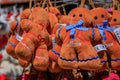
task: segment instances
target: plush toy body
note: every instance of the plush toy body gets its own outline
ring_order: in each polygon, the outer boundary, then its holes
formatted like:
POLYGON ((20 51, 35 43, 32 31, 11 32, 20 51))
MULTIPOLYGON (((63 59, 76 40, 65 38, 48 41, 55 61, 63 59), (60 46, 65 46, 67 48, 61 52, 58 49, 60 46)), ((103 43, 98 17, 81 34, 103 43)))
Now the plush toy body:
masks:
MULTIPOLYGON (((49 59, 48 54, 47 46, 49 43, 49 34, 46 29, 48 26, 49 28, 49 18, 47 12, 43 9, 39 7, 34 7, 36 8, 32 8, 32 11, 29 18, 31 22, 29 25, 29 26, 31 26, 31 29, 27 31, 29 32, 23 34, 22 36, 23 40, 22 38, 21 42, 18 43, 15 49, 15 52, 18 57, 19 58, 23 61, 27 63, 30 63, 32 59, 33 63, 33 66, 38 70, 40 70, 45 71, 47 68, 49 63, 49 59)), ((25 24, 23 25, 26 26, 29 24, 27 23, 25 24)))

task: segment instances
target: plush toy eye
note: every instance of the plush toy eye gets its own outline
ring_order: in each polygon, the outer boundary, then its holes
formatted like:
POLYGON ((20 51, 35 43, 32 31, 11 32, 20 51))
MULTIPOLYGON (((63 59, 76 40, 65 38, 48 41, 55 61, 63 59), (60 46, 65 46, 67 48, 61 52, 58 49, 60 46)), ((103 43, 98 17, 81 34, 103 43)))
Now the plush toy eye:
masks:
POLYGON ((74 17, 77 15, 73 14, 73 18, 74 17))
POLYGON ((79 14, 79 17, 82 17, 82 14, 79 14))
POLYGON ((114 18, 113 21, 116 22, 117 20, 118 19, 114 18))
POLYGON ((102 13, 101 17, 104 18, 104 15, 102 13))
POLYGON ((99 18, 97 17, 96 15, 94 18, 95 20, 99 18))

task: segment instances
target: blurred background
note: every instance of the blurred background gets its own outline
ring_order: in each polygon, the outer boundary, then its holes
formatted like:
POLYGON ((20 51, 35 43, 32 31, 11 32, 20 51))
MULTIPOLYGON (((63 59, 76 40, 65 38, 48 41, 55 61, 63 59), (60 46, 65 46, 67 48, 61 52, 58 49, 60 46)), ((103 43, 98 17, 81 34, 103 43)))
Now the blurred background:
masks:
MULTIPOLYGON (((4 80, 4 77, 7 76, 6 79, 7 80, 16 80, 18 79, 21 74, 22 76, 23 69, 18 63, 18 61, 9 56, 6 52, 5 47, 7 43, 7 41, 9 37, 8 32, 9 34, 10 26, 10 22, 14 21, 15 20, 20 21, 20 14, 24 9, 29 7, 29 0, 0 0, 0 80, 4 80)), ((63 5, 66 11, 66 14, 68 14, 70 10, 80 5, 81 0, 51 0, 52 5, 56 5, 59 10, 60 10, 62 14, 65 14, 63 9, 63 5), (56 4, 55 3, 56 1, 56 4)), ((109 7, 112 2, 112 0, 93 0, 93 4, 94 2, 95 7, 99 7, 100 6, 105 8, 109 7)), ((91 9, 92 7, 89 2, 89 0, 86 0, 85 3, 85 7, 91 9)), ((33 0, 32 3, 32 7, 35 3, 39 2, 39 3, 43 0, 33 0)))

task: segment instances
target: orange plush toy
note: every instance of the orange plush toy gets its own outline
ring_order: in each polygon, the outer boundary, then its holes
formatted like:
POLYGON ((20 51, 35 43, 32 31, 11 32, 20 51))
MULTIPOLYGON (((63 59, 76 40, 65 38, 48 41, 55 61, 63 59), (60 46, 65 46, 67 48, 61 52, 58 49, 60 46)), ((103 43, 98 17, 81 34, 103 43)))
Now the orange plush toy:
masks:
MULTIPOLYGON (((21 27, 21 23, 16 22, 18 21, 13 21, 12 23, 11 21, 10 28, 10 35, 11 33, 9 40, 8 38, 8 43, 6 47, 6 50, 8 54, 15 58, 17 58, 16 54, 15 53, 15 48, 16 46, 19 42, 18 37, 19 39, 21 38, 17 35, 15 35, 19 33, 20 37, 21 36, 24 30, 24 28, 21 27), (22 28, 22 30, 20 29, 22 28)), ((26 9, 20 14, 21 20, 25 19, 29 19, 28 18, 30 14, 30 9, 26 9)), ((23 24, 23 23, 22 22, 22 24, 23 24)))
POLYGON ((107 31, 106 32, 106 36, 108 39, 106 41, 106 46, 108 50, 109 55, 110 53, 111 59, 111 64, 113 69, 120 71, 120 67, 119 69, 120 65, 120 59, 119 61, 120 57, 119 52, 120 46, 119 35, 120 33, 119 32, 120 22, 119 24, 120 20, 119 17, 120 19, 119 13, 120 15, 120 11, 118 10, 112 10, 112 18, 110 22, 109 23, 110 27, 112 27, 111 31, 112 30, 111 32, 107 31), (108 33, 110 34, 107 34, 108 33))
POLYGON ((10 26, 10 28, 11 34, 9 39, 8 40, 8 44, 7 42, 6 49, 7 53, 13 57, 13 58, 17 58, 17 56, 16 56, 14 51, 16 46, 17 45, 19 41, 17 40, 14 32, 17 26, 18 26, 16 21, 13 21, 10 26))
MULTIPOLYGON (((30 63, 32 59, 33 60, 33 64, 34 68, 36 68, 38 70, 43 71, 47 70, 49 64, 49 60, 47 46, 49 43, 49 35, 46 29, 48 26, 49 28, 49 17, 47 12, 43 9, 39 7, 34 7, 36 8, 32 8, 31 13, 29 18, 30 20, 31 21, 29 26, 32 26, 32 29, 29 30, 29 32, 23 34, 22 37, 23 37, 22 41, 18 43, 15 49, 15 52, 19 59, 20 58, 22 60, 23 60, 29 63, 29 61, 30 63)), ((28 24, 27 22, 26 25, 28 24)))
POLYGON ((58 64, 59 64, 61 68, 66 69, 75 69, 80 68, 78 69, 92 70, 96 70, 100 68, 101 68, 101 63, 97 53, 93 47, 90 41, 90 39, 88 35, 87 34, 89 30, 88 28, 84 28, 83 26, 89 27, 92 23, 92 18, 89 13, 89 10, 84 8, 76 8, 72 10, 71 10, 69 14, 67 15, 73 18, 72 19, 71 25, 66 26, 62 26, 61 29, 58 30, 56 34, 57 38, 56 37, 58 45, 61 45, 59 41, 63 42, 62 43, 62 45, 59 59, 58 60, 58 64))
POLYGON ((98 46, 104 46, 104 50, 102 50, 98 51, 98 54, 100 58, 103 65, 103 67, 99 70, 103 71, 107 69, 108 67, 107 63, 108 65, 107 60, 107 55, 106 51, 105 46, 103 43, 103 42, 99 29, 97 29, 97 25, 101 25, 102 26, 103 25, 103 21, 106 20, 110 20, 110 18, 111 18, 109 14, 106 10, 106 9, 100 7, 96 8, 95 8, 91 10, 90 10, 94 23, 94 27, 96 27, 92 29, 95 30, 94 33, 94 35, 98 35, 95 37, 100 37, 96 39, 96 38, 91 41, 94 47, 97 49, 98 46))
POLYGON ((92 16, 94 17, 95 21, 95 24, 102 25, 100 26, 99 27, 101 35, 100 33, 100 35, 105 39, 103 40, 102 41, 102 42, 105 46, 107 49, 107 55, 108 53, 111 59, 107 60, 109 61, 107 66, 113 69, 114 71, 114 69, 119 70, 119 54, 118 56, 119 52, 120 51, 118 51, 120 47, 116 37, 115 38, 115 34, 112 32, 114 31, 115 27, 114 26, 117 26, 118 28, 119 24, 119 11, 113 10, 112 14, 112 18, 111 20, 110 17, 111 19, 110 15, 109 17, 108 14, 105 9, 100 9, 99 7, 99 10, 95 9, 91 10, 92 16), (104 26, 103 24, 103 20, 104 22, 106 20, 110 21, 109 24, 110 26, 114 27, 114 28, 112 28, 108 27, 108 25, 106 22, 104 26), (98 18, 95 19, 96 16, 98 18), (96 12, 98 13, 95 13, 96 12))

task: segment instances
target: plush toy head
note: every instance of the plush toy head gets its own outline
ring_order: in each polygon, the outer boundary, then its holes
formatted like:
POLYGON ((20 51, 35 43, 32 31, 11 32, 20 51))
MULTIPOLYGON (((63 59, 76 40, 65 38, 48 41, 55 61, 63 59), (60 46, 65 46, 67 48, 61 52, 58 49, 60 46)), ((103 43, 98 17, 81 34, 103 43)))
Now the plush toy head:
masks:
POLYGON ((67 15, 62 15, 59 21, 60 24, 64 24, 69 25, 71 23, 72 19, 73 18, 67 15))
POLYGON ((90 11, 86 8, 76 8, 74 9, 73 9, 69 12, 68 16, 72 17, 72 24, 76 24, 79 20, 83 20, 84 22, 84 24, 83 25, 87 27, 88 25, 89 27, 91 23, 92 25, 93 19, 90 14, 90 11))
POLYGON ((20 21, 19 24, 20 27, 23 31, 28 32, 35 26, 31 26, 32 21, 28 19, 24 19, 20 21))
POLYGON ((51 29, 51 34, 54 28, 54 25, 58 23, 58 20, 55 14, 51 13, 49 13, 49 17, 51 29))
POLYGON ((55 14, 59 21, 61 14, 61 12, 55 7, 48 7, 50 8, 46 7, 45 9, 47 12, 55 14))
POLYGON ((111 27, 120 26, 120 14, 119 16, 120 12, 119 10, 113 10, 112 13, 112 18, 109 23, 111 27))
POLYGON ((13 33, 14 32, 16 28, 18 23, 16 22, 18 21, 12 21, 10 25, 10 31, 13 33))
POLYGON ((102 25, 103 21, 106 20, 110 20, 110 16, 108 12, 107 13, 106 9, 100 7, 96 8, 95 8, 91 10, 90 11, 93 19, 94 17, 94 20, 93 20, 95 24, 99 24, 102 25))
POLYGON ((24 11, 20 14, 20 18, 21 20, 24 19, 28 19, 30 14, 31 14, 31 9, 27 9, 23 10, 24 11))
POLYGON ((49 16, 47 12, 42 8, 38 7, 36 7, 32 9, 31 12, 31 16, 30 14, 29 19, 38 24, 43 25, 47 28, 49 25, 49 16), (42 16, 42 17, 41 18, 41 16, 42 16))

